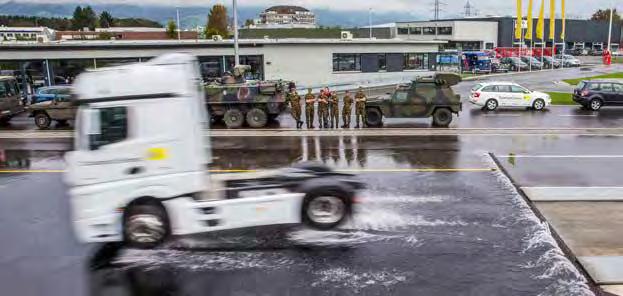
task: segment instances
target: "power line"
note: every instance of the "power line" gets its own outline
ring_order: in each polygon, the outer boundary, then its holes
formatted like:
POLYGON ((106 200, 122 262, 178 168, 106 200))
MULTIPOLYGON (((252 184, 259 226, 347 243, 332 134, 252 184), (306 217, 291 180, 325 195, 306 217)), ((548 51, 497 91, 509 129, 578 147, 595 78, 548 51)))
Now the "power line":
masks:
POLYGON ((446 5, 446 3, 440 1, 440 0, 436 0, 433 2, 434 20, 439 20, 440 16, 440 12, 444 10, 440 7, 446 5))

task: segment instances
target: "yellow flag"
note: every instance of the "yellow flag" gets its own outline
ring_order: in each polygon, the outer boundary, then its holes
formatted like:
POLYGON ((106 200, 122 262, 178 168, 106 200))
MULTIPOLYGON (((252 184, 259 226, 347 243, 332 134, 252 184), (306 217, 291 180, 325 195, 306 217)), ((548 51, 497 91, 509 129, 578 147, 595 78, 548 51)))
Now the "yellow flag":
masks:
POLYGON ((539 40, 544 40, 544 4, 545 0, 541 0, 541 4, 540 9, 539 16, 536 28, 536 38, 541 39, 539 40))
POLYGON ((561 39, 564 40, 565 38, 565 26, 566 28, 565 23, 565 0, 561 0, 561 14, 562 22, 561 35, 561 39))
POLYGON ((525 35, 525 39, 528 40, 532 40, 533 32, 533 23, 532 14, 533 0, 529 0, 528 8, 527 21, 527 29, 525 35))
POLYGON ((550 12, 549 16, 550 20, 549 29, 549 39, 554 40, 555 38, 555 21, 556 16, 555 15, 555 11, 556 1, 554 0, 550 0, 550 12))
MULTIPOLYGON (((522 14, 522 0, 517 0, 517 16, 515 28, 515 39, 521 39, 522 33, 522 23, 523 19, 522 14)), ((554 1, 556 0, 551 0, 554 1)))

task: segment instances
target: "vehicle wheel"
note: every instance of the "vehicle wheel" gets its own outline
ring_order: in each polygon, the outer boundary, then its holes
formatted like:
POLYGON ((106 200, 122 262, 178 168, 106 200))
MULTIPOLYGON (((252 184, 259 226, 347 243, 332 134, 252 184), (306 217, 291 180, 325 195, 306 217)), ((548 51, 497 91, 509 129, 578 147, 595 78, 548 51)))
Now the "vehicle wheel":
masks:
POLYGON ((225 112, 223 119, 225 123, 228 128, 241 128, 244 122, 244 116, 242 112, 238 109, 230 109, 225 112))
POLYGON ((347 217, 351 207, 351 202, 349 197, 341 191, 336 189, 324 188, 326 189, 320 189, 309 192, 303 203, 302 212, 303 222, 307 225, 314 228, 322 230, 328 230, 334 228, 342 223, 347 217))
POLYGON ((126 210, 123 227, 124 242, 133 248, 148 249, 153 248, 164 242, 170 233, 168 218, 165 211, 161 207, 154 205, 139 205, 132 206, 126 210))
POLYGON ((497 100, 493 99, 490 99, 486 102, 485 107, 487 111, 493 111, 497 109, 498 105, 498 104, 497 100))
POLYGON ((433 124, 434 126, 443 127, 448 127, 452 121, 452 113, 449 109, 445 108, 439 108, 434 111, 433 116, 433 124))
POLYGON ((537 111, 542 111, 545 107, 545 101, 541 99, 536 99, 533 103, 532 108, 537 111))
POLYGON ((517 67, 515 66, 511 66, 511 71, 517 71, 517 67))
POLYGON ((265 127, 268 121, 268 116, 264 110, 256 108, 252 108, 246 115, 246 120, 250 127, 255 128, 260 128, 265 127))
POLYGON ((602 101, 599 99, 592 99, 589 106, 591 111, 599 111, 602 106, 602 101))
POLYGON ((382 126, 383 122, 383 116, 381 112, 378 108, 367 108, 366 111, 366 117, 367 121, 366 122, 367 126, 372 127, 378 127, 382 126))
POLYGON ((38 112, 34 117, 35 123, 38 128, 43 129, 48 129, 51 124, 51 120, 50 116, 46 113, 42 112, 38 112))

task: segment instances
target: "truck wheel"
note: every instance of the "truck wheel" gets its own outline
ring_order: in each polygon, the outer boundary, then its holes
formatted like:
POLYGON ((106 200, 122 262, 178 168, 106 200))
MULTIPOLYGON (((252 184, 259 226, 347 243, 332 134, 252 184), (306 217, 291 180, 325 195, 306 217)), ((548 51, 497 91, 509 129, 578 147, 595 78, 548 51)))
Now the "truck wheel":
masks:
POLYGON ((265 127, 268 121, 268 116, 264 110, 257 108, 252 108, 246 115, 246 120, 249 126, 253 128, 260 128, 265 127))
POLYGON ((367 109, 366 110, 366 117, 367 121, 366 122, 367 126, 374 127, 378 127, 382 126, 383 122, 383 116, 381 112, 378 108, 369 108, 367 109))
POLYGON ((225 112, 223 119, 225 123, 228 128, 241 128, 244 122, 244 116, 242 112, 238 109, 230 109, 225 112))
POLYGON ((445 108, 439 108, 434 111, 433 116, 433 124, 434 126, 443 127, 448 127, 450 124, 452 120, 452 113, 449 109, 445 108))
POLYGON ((34 117, 35 123, 38 128, 43 129, 48 129, 51 124, 51 119, 49 115, 47 113, 43 112, 38 112, 34 117))
POLYGON ((166 213, 161 207, 154 205, 136 205, 127 209, 124 219, 123 232, 125 243, 134 248, 147 249, 153 248, 164 242, 170 233, 170 229, 168 219, 166 213))
POLYGON ((327 230, 332 229, 341 224, 346 218, 350 212, 351 204, 350 198, 345 193, 340 190, 329 188, 319 188, 310 192, 309 191, 303 203, 302 214, 304 224, 320 230, 327 230))

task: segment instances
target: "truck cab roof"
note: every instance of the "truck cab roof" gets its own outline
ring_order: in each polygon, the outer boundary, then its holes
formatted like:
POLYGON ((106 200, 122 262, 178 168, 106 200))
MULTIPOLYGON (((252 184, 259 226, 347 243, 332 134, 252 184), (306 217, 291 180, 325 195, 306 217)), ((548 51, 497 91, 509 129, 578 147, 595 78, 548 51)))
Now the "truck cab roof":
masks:
POLYGON ((183 54, 167 54, 147 62, 100 69, 90 70, 80 75, 74 83, 76 99, 79 104, 106 101, 132 100, 141 99, 170 97, 192 95, 198 91, 198 87, 191 82, 199 81, 199 77, 195 77, 197 72, 197 62, 194 56, 183 54))

